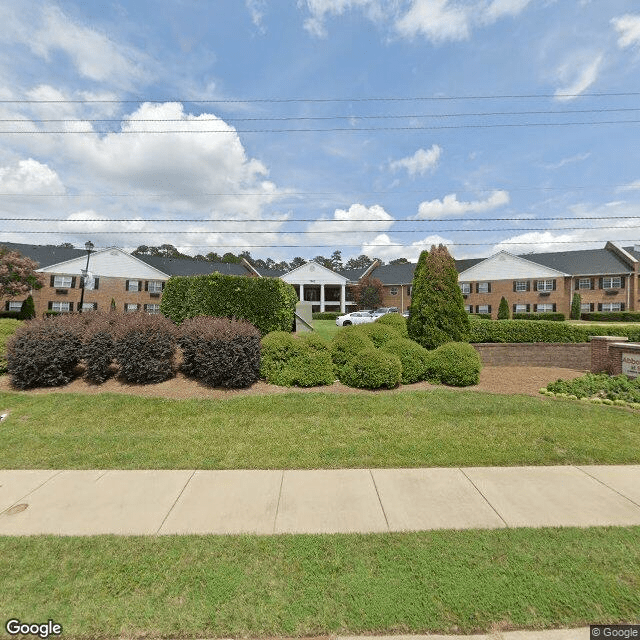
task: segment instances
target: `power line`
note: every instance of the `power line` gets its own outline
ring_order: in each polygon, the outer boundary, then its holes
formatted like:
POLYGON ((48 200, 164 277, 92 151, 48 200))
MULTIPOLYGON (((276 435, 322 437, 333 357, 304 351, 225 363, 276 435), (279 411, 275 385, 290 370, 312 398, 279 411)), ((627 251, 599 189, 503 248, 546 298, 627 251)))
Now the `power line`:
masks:
POLYGON ((56 135, 76 135, 117 133, 118 135, 145 134, 205 134, 290 133, 338 132, 403 131, 442 130, 471 129, 513 128, 536 127, 555 127, 593 125, 638 124, 640 120, 627 120, 591 121, 559 122, 526 123, 463 124, 459 125, 388 127, 341 127, 319 128, 245 129, 214 129, 210 130, 200 129, 150 130, 127 129, 118 131, 73 130, 44 130, 0 131, 0 135, 39 135, 43 134, 56 135))
MULTIPOLYGON (((277 121, 351 120, 394 119, 441 118, 472 117, 485 117, 531 115, 553 115, 599 113, 637 112, 640 108, 630 107, 628 108, 614 108, 555 110, 502 111, 490 112, 472 112, 441 114, 434 113, 430 114, 362 115, 304 116, 262 117, 225 117, 224 121, 240 122, 277 121)), ((220 118, 199 116, 194 120, 186 120, 182 118, 44 118, 33 118, 29 121, 41 123, 81 123, 85 122, 98 123, 118 123, 125 122, 130 123, 187 122, 219 122, 220 118)), ((25 118, 6 118, 0 120, 4 123, 25 123, 25 118)))
POLYGON ((378 102, 447 101, 520 99, 575 98, 630 97, 640 96, 640 92, 602 92, 598 93, 562 93, 498 94, 474 95, 424 96, 379 96, 336 98, 256 98, 234 99, 184 98, 175 98, 100 99, 6 99, 0 100, 0 104, 120 104, 165 103, 214 104, 278 103, 337 103, 360 102, 378 102))

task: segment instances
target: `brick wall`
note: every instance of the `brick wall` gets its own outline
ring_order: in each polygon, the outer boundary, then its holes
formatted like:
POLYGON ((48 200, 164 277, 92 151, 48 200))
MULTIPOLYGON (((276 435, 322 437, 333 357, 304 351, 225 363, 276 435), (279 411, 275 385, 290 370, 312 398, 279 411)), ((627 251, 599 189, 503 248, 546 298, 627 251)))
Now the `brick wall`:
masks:
POLYGON ((591 347, 588 343, 483 343, 473 345, 479 354, 484 365, 493 366, 514 366, 561 367, 582 371, 589 370, 591 362, 591 347))
POLYGON ((622 373, 622 359, 624 354, 630 354, 634 360, 640 359, 640 344, 631 343, 627 344, 623 344, 619 343, 610 344, 609 349, 609 372, 613 375, 618 375, 622 373))

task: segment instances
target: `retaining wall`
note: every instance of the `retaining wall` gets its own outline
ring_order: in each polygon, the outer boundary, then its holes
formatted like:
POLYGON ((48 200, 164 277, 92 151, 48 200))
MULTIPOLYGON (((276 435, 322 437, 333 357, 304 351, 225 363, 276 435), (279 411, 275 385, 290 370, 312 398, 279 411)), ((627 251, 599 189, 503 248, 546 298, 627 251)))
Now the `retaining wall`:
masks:
POLYGON ((559 367, 572 369, 580 371, 587 371, 591 369, 591 362, 592 356, 590 343, 482 343, 473 345, 478 352, 484 365, 491 366, 525 366, 548 367, 559 367))

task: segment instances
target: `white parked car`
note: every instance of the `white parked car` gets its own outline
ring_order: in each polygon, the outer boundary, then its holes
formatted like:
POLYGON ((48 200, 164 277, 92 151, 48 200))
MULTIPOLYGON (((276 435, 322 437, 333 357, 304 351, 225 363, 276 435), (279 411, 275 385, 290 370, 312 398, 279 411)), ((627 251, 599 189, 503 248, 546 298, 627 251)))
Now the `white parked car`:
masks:
POLYGON ((373 322, 376 318, 370 310, 365 310, 361 311, 358 311, 343 315, 336 318, 336 325, 341 326, 355 325, 373 322))
POLYGON ((399 309, 396 307, 383 307, 376 309, 373 313, 373 314, 375 318, 376 319, 380 317, 389 313, 399 313, 399 309))

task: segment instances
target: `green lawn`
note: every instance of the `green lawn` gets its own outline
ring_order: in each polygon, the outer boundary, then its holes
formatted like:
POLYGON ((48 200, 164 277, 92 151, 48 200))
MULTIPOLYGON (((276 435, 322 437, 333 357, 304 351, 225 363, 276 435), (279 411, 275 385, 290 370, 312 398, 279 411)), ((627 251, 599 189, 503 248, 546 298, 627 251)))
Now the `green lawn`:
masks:
POLYGON ((219 637, 257 637, 332 634, 455 632, 489 631, 493 625, 506 628, 580 627, 591 623, 640 622, 640 527, 616 528, 467 531, 445 531, 399 534, 275 536, 52 537, 0 538, 0 611, 24 621, 54 621, 62 624, 65 638, 159 637, 186 638, 219 637))
POLYGON ((11 412, 0 428, 0 468, 209 469, 340 468, 574 464, 603 464, 640 463, 640 421, 638 411, 539 397, 511 396, 436 388, 428 391, 347 394, 295 393, 239 397, 226 400, 171 400, 120 395, 0 393, 0 410, 11 412))
POLYGON ((330 341, 333 337, 333 336, 342 328, 336 325, 335 320, 314 320, 313 325, 316 333, 325 340, 330 341))

